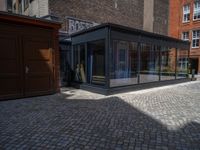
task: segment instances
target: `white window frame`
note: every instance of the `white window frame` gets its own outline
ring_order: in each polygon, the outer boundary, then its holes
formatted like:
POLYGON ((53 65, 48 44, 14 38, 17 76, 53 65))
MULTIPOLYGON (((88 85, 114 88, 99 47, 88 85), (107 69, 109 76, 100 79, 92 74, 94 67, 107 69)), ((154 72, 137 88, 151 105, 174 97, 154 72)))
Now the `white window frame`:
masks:
POLYGON ((196 20, 200 20, 200 0, 194 2, 194 7, 193 18, 194 22, 196 20), (197 17, 198 18, 195 18, 195 14, 197 17), (199 19, 198 17, 199 15, 199 19))
POLYGON ((200 30, 193 30, 192 33, 192 48, 199 48, 200 42, 200 30), (195 46, 194 44, 195 42, 195 46))
POLYGON ((180 58, 179 57, 178 62, 179 69, 184 70, 186 70, 188 66, 188 58, 180 58))
POLYGON ((189 31, 185 31, 187 32, 182 32, 182 40, 187 41, 189 41, 189 31))
POLYGON ((190 6, 191 5, 187 4, 183 6, 183 23, 191 22, 190 21, 190 6), (189 20, 187 17, 189 14, 189 20))

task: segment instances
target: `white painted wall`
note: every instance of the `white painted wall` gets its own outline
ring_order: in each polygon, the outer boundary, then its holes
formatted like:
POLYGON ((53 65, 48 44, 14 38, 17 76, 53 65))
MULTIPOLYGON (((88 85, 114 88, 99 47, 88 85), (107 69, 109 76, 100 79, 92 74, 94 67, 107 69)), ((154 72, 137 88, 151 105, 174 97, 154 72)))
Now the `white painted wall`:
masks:
POLYGON ((7 11, 6 6, 6 0, 0 0, 0 11, 7 11))
POLYGON ((48 0, 33 0, 30 4, 29 2, 29 7, 25 10, 24 10, 23 14, 25 15, 32 16, 41 17, 45 16, 49 14, 48 4, 48 0))

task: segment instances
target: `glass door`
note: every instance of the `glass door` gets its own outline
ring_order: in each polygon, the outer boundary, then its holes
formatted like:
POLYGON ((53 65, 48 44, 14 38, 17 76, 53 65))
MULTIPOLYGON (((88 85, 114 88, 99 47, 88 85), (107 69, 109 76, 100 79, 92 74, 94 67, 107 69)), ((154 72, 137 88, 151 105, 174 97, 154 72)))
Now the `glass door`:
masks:
POLYGON ((90 84, 103 85, 105 85, 106 80, 105 79, 105 41, 103 40, 99 40, 101 41, 89 42, 88 45, 88 49, 89 47, 88 54, 88 80, 90 84))
POLYGON ((86 68, 85 61, 86 63, 85 52, 86 54, 85 45, 83 44, 81 45, 76 45, 74 49, 74 70, 73 68, 74 72, 74 81, 80 83, 86 83, 86 68))

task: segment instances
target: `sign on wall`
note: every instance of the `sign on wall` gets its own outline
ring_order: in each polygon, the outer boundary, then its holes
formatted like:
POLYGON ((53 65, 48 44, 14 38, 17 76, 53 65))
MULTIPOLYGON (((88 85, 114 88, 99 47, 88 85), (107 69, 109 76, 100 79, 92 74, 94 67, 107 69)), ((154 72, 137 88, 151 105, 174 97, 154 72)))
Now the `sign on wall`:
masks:
POLYGON ((68 33, 70 34, 86 29, 93 27, 99 24, 96 24, 98 23, 83 20, 71 17, 67 17, 68 27, 68 33))

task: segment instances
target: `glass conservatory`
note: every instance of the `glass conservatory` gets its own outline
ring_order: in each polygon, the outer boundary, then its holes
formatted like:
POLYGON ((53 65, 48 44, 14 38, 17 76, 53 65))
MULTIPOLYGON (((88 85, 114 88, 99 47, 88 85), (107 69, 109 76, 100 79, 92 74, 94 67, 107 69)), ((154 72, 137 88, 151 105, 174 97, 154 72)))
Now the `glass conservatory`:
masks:
POLYGON ((190 43, 165 36, 144 31, 113 24, 107 23, 76 33, 72 35, 72 59, 73 81, 81 85, 81 88, 88 89, 104 90, 105 94, 116 89, 127 87, 132 88, 137 85, 145 86, 146 84, 182 80, 188 79, 188 60, 190 43))

